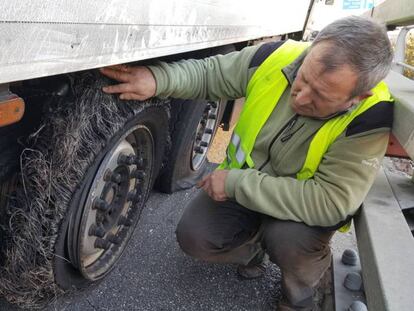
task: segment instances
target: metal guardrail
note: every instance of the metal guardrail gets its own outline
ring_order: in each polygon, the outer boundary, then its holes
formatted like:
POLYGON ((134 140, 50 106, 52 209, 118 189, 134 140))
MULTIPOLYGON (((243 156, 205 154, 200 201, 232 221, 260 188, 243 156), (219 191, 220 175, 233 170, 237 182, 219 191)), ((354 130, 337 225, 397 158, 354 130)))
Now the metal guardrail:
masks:
MULTIPOLYGON (((393 172, 383 168, 379 173, 366 199, 359 215, 354 220, 364 286, 368 309, 378 311, 411 311, 414 307, 414 239, 402 211, 408 208, 414 209, 414 186, 409 177, 405 177, 404 181, 393 176, 393 172)), ((395 100, 393 133, 412 159, 414 158, 414 81, 407 78, 395 72, 391 72, 386 79, 388 85, 395 100)))
MULTIPOLYGON (((394 195, 384 170, 381 170, 365 201, 360 214, 355 219, 355 227, 364 283, 364 287, 369 310, 382 311, 412 311, 414 304, 413 288, 414 284, 414 240, 404 218, 397 200, 394 195)), ((414 183, 411 190, 414 194, 414 183)))
MULTIPOLYGON (((366 198, 360 213, 354 219, 365 294, 369 311, 409 311, 414 310, 414 239, 411 231, 414 227, 413 221, 411 230, 403 214, 410 210, 414 211, 414 179, 394 173, 387 168, 382 168, 366 198)), ((410 157, 414 160, 414 81, 403 76, 405 67, 414 71, 414 67, 405 62, 407 35, 414 26, 407 26, 414 24, 414 2, 410 0, 386 0, 365 14, 390 27, 402 27, 396 43, 393 65, 393 70, 385 80, 395 100, 393 133, 410 157)))
MULTIPOLYGON (((367 303, 369 311, 409 311, 414 310, 414 239, 411 232, 414 228, 414 221, 411 217, 411 230, 403 213, 414 214, 414 184, 409 177, 396 174, 386 168, 382 168, 365 201, 360 213, 354 219, 363 282, 366 299, 357 298, 358 291, 354 289, 349 293, 349 288, 345 289, 347 295, 352 295, 353 299, 344 298, 343 287, 345 280, 343 276, 334 277, 336 310, 344 310, 356 299, 367 303), (340 284, 336 284, 339 279, 340 284)), ((389 86, 395 100, 393 133, 410 157, 414 160, 414 81, 407 78, 395 72, 391 72, 385 80, 389 86)), ((342 270, 339 260, 335 260, 333 272, 336 274, 342 270)), ((358 267, 353 267, 353 271, 359 273, 358 267)))
POLYGON ((395 72, 391 71, 385 80, 395 100, 393 133, 410 157, 412 159, 414 159, 414 86, 414 81, 395 72))
POLYGON ((413 70, 414 70, 414 66, 412 66, 408 64, 400 62, 394 62, 394 64, 408 69, 413 70))

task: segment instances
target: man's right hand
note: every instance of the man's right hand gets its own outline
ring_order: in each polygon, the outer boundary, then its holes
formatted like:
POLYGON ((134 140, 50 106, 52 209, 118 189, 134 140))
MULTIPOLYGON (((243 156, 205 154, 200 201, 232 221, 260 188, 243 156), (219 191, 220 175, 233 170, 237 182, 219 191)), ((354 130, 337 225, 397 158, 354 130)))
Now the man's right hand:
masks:
POLYGON ((123 65, 118 65, 114 66, 102 68, 99 70, 103 75, 122 83, 103 87, 103 92, 110 94, 120 94, 120 99, 127 100, 145 100, 155 95, 156 89, 156 81, 151 71, 146 67, 142 66, 130 67, 123 65))

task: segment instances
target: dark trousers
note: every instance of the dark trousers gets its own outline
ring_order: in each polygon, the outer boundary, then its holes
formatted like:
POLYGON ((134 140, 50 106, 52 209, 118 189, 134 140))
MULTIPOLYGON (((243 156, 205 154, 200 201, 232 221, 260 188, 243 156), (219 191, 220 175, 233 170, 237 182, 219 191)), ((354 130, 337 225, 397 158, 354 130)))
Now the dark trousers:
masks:
POLYGON ((312 305, 312 298, 315 287, 329 266, 331 259, 331 253, 329 244, 334 232, 296 222, 279 220, 250 210, 233 201, 217 202, 212 199, 202 190, 189 204, 186 208, 177 227, 176 233, 178 242, 183 251, 193 257, 211 262, 232 263, 247 265, 257 255, 264 250, 268 254, 271 261, 278 265, 282 273, 282 289, 284 296, 285 310, 309 310, 312 305))

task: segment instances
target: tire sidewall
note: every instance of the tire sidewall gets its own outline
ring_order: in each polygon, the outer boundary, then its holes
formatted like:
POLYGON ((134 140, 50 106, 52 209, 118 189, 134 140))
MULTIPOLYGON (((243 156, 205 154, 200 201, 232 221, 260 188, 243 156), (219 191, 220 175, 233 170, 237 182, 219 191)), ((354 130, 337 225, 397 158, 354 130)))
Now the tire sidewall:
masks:
MULTIPOLYGON (((180 119, 186 121, 185 126, 181 126, 173 135, 172 139, 173 143, 170 161, 176 164, 169 170, 169 174, 165 178, 170 179, 170 188, 168 192, 173 192, 178 190, 190 188, 209 171, 209 162, 206 156, 203 163, 198 169, 194 170, 191 164, 197 127, 200 121, 208 101, 204 100, 175 100, 178 101, 182 101, 181 105, 184 105, 184 113, 179 116, 180 119)), ((213 138, 215 134, 224 111, 225 104, 220 102, 217 119, 217 122, 212 135, 213 138)), ((211 146, 212 140, 208 148, 208 150, 211 146)))

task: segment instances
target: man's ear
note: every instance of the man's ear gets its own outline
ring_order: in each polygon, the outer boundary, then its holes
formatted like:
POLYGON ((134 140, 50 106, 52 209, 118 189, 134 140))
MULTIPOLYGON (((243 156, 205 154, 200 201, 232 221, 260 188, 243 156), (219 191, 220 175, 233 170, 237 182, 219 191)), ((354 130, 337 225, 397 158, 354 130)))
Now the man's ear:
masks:
POLYGON ((354 105, 369 97, 373 95, 372 91, 367 91, 359 95, 354 97, 352 100, 352 105, 354 105))

